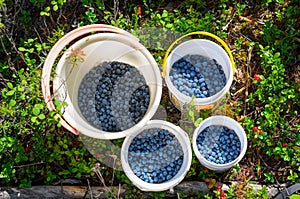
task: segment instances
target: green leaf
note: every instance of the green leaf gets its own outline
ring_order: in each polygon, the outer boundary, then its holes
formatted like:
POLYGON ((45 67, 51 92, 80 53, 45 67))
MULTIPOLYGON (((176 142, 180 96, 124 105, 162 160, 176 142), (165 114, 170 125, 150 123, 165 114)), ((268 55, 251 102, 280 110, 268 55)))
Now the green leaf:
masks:
POLYGON ((18 50, 22 52, 26 51, 27 50, 23 47, 19 47, 18 50))
POLYGON ((10 96, 14 95, 15 91, 13 90, 11 90, 7 92, 6 95, 6 96, 10 96))
POLYGON ((274 57, 275 59, 279 57, 280 55, 279 51, 278 53, 277 51, 274 55, 274 57))
POLYGON ((8 88, 13 89, 13 84, 10 82, 8 82, 7 85, 8 88))
POLYGON ((189 112, 189 116, 193 121, 195 116, 195 115, 194 111, 190 110, 189 112))
POLYGON ((41 104, 35 104, 35 106, 34 107, 39 109, 43 109, 44 106, 41 104))
POLYGON ((26 89, 24 87, 20 86, 17 87, 18 91, 22 92, 26 89))
POLYGON ((199 118, 195 121, 194 125, 197 127, 199 127, 200 124, 203 120, 203 118, 199 118))
POLYGON ((73 173, 77 172, 78 170, 78 168, 72 168, 71 171, 73 173))
POLYGON ((167 25, 166 23, 166 28, 172 28, 174 26, 172 24, 168 23, 167 25))
POLYGON ((16 101, 13 99, 11 99, 9 105, 11 106, 15 106, 16 105, 16 101))
POLYGON ((300 199, 300 195, 298 194, 294 194, 289 197, 291 199, 300 199))
POLYGON ((165 9, 162 14, 162 18, 166 18, 168 15, 168 13, 165 9))
POLYGON ((38 117, 31 117, 31 122, 35 123, 37 118, 38 117))
POLYGON ((36 116, 40 114, 40 109, 36 108, 33 108, 32 111, 32 113, 36 116))
POLYGON ((37 117, 42 120, 45 119, 45 115, 43 114, 41 114, 37 117))
POLYGON ((45 8, 45 12, 49 12, 51 8, 49 6, 45 8))
POLYGON ((60 172, 59 171, 59 175, 67 175, 71 173, 67 170, 65 170, 60 172))
POLYGON ((53 8, 54 11, 57 11, 58 9, 58 5, 54 5, 53 8))

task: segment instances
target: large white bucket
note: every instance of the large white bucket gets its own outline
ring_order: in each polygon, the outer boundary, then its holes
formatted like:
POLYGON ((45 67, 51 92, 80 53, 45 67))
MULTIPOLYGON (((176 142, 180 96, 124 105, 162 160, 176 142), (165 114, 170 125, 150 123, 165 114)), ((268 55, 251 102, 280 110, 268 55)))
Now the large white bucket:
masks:
POLYGON ((78 131, 90 137, 101 139, 118 139, 132 134, 142 128, 152 117, 155 113, 159 105, 162 92, 162 83, 160 71, 154 59, 147 49, 132 36, 114 33, 99 33, 87 36, 74 43, 61 57, 56 70, 56 76, 53 83, 54 95, 59 100, 64 101, 68 104, 63 113, 63 119, 70 125, 78 131), (78 90, 81 82, 85 75, 94 67, 106 61, 116 61, 132 65, 142 73, 149 88, 150 92, 150 101, 148 109, 142 119, 134 126, 126 130, 118 132, 106 132, 96 128, 88 122, 83 116, 78 105, 78 90), (70 62, 67 58, 72 54, 72 50, 79 50, 84 52, 85 56, 83 60, 75 65, 70 62))
MULTIPOLYGON (((189 138, 187 133, 180 128, 171 123, 165 121, 159 120, 150 120, 144 127, 138 131, 127 137, 125 139, 122 146, 121 155, 121 160, 123 169, 125 173, 135 186, 136 186, 143 191, 162 191, 167 190, 172 188, 178 184, 183 180, 189 169, 191 165, 192 157, 192 152, 189 138), (155 128, 163 129, 167 130, 176 137, 183 150, 183 162, 179 171, 174 177, 169 180, 162 183, 156 184, 148 183, 142 180, 134 174, 133 170, 130 166, 128 159, 128 153, 129 147, 133 139, 142 132, 147 129, 152 129, 155 128)), ((152 154, 155 155, 155 153, 152 154)))
POLYGON ((217 172, 223 172, 229 169, 238 163, 244 156, 246 152, 247 148, 247 138, 244 130, 240 124, 236 121, 226 116, 212 116, 202 121, 197 129, 195 129, 192 140, 193 148, 195 154, 198 159, 203 166, 208 168, 217 172), (241 145, 240 153, 237 158, 230 162, 225 164, 217 164, 207 160, 204 157, 199 151, 197 147, 197 143, 196 141, 199 134, 200 133, 207 127, 212 126, 212 125, 223 126, 228 127, 226 128, 234 130, 240 141, 241 145))

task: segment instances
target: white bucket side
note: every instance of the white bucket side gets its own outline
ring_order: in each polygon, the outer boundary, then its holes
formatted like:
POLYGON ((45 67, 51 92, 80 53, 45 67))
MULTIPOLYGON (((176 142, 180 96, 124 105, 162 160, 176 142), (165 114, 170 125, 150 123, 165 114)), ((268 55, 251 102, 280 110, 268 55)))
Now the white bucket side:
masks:
POLYGON ((226 84, 219 92, 212 96, 205 98, 196 98, 194 101, 196 106, 204 106, 211 105, 215 103, 223 97, 229 90, 233 80, 233 71, 232 64, 228 55, 224 49, 216 43, 209 40, 203 39, 193 39, 182 43, 175 48, 170 54, 167 59, 166 71, 166 75, 165 80, 167 85, 169 89, 169 94, 174 96, 179 102, 174 103, 177 108, 181 109, 184 104, 191 102, 192 98, 183 94, 177 90, 171 81, 169 75, 173 64, 181 58, 189 54, 196 54, 204 56, 210 59, 215 59, 222 67, 226 77, 226 84))
POLYGON ((86 37, 78 41, 69 48, 62 56, 57 66, 56 72, 57 74, 54 80, 54 93, 60 96, 65 95, 64 98, 68 105, 65 109, 63 117, 69 124, 77 129, 82 133, 88 136, 100 139, 117 139, 129 135, 143 127, 152 117, 155 113, 159 105, 162 92, 162 81, 159 69, 154 59, 148 50, 140 43, 126 36, 113 33, 100 33, 86 37), (86 74, 95 66, 104 61, 117 61, 127 63, 137 68, 143 75, 150 90, 150 101, 148 109, 141 121, 140 121, 134 126, 124 131, 116 132, 107 132, 97 129, 85 120, 78 106, 78 89, 81 81, 86 74), (78 48, 82 49, 85 53, 87 55, 84 61, 75 66, 71 71, 72 66, 67 59, 72 49, 78 49, 78 48), (65 85, 61 86, 62 81, 66 81, 65 85), (71 70, 70 78, 67 78, 71 70))
POLYGON ((197 129, 195 129, 192 140, 193 150, 196 156, 202 165, 208 168, 217 172, 223 172, 229 169, 238 163, 244 156, 246 152, 247 148, 247 139, 246 134, 244 130, 240 124, 236 121, 226 116, 221 116, 217 115, 219 116, 212 116, 202 121, 197 129), (217 164, 209 161, 204 158, 200 153, 197 146, 197 142, 196 142, 198 135, 207 127, 212 125, 217 125, 224 126, 230 129, 233 129, 238 137, 240 141, 241 145, 241 150, 239 155, 236 159, 231 162, 224 164, 217 164))
POLYGON ((188 171, 191 165, 192 157, 192 151, 189 138, 186 132, 179 127, 171 123, 165 121, 159 120, 150 120, 144 127, 138 131, 127 137, 125 139, 122 146, 121 155, 121 161, 124 172, 134 185, 143 191, 162 191, 167 190, 175 186, 181 182, 184 178, 188 171), (184 153, 183 162, 182 166, 176 175, 170 180, 163 183, 155 184, 148 183, 142 180, 136 176, 130 167, 128 161, 128 150, 131 143, 135 136, 136 136, 142 132, 147 129, 151 129, 154 128, 159 128, 168 130, 171 133, 175 135, 182 147, 184 153))

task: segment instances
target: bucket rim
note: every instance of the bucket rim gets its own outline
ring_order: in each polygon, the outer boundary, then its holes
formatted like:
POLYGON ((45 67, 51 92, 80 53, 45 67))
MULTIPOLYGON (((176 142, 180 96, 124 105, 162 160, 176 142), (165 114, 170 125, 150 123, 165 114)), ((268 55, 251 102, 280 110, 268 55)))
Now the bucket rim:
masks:
POLYGON ((126 137, 123 143, 121 153, 121 161, 123 169, 126 175, 136 187, 143 191, 162 191, 167 190, 177 185, 182 181, 189 170, 191 165, 192 159, 192 154, 191 143, 187 133, 182 129, 178 126, 177 126, 172 123, 162 120, 150 120, 144 127, 139 130, 141 131, 136 132, 130 136, 126 137), (178 173, 169 180, 162 183, 152 184, 154 183, 148 183, 142 180, 136 176, 129 165, 128 160, 128 149, 132 140, 138 135, 147 129, 156 128, 162 127, 163 125, 163 129, 167 129, 170 133, 174 135, 181 145, 184 150, 186 149, 187 151, 183 151, 184 155, 183 163, 178 173))
MULTIPOLYGON (((83 48, 98 41, 108 41, 107 37, 112 41, 116 41, 124 44, 139 52, 144 55, 148 62, 152 67, 156 80, 156 86, 154 99, 151 108, 149 104, 148 110, 142 119, 136 124, 130 128, 123 131, 113 132, 109 132, 103 131, 93 126, 83 118, 78 112, 74 106, 70 97, 70 95, 67 91, 67 96, 65 100, 68 104, 67 108, 74 110, 72 111, 65 111, 63 115, 64 120, 66 121, 73 127, 83 134, 92 138, 109 140, 122 138, 128 136, 133 132, 138 130, 148 121, 152 118, 156 111, 159 106, 162 94, 162 80, 158 66, 152 55, 150 53, 144 46, 135 39, 132 38, 125 35, 114 33, 107 32, 103 33, 98 33, 84 37, 77 41, 67 49, 61 57, 56 69, 58 73, 62 71, 63 67, 67 60, 66 59, 69 50, 79 48, 77 47, 83 48), (78 125, 77 119, 80 119, 81 124, 83 123, 85 125, 78 125), (74 111, 75 111, 77 115, 75 120, 74 117, 74 111)), ((54 83, 56 77, 53 82, 54 83)))
POLYGON ((242 126, 235 120, 227 116, 220 115, 216 115, 207 118, 200 123, 199 127, 194 130, 192 141, 192 144, 194 152, 197 158, 200 162, 202 164, 210 169, 215 170, 226 170, 232 167, 240 161, 244 156, 247 150, 247 147, 248 143, 246 134, 242 126), (241 149, 240 153, 237 158, 230 162, 225 164, 219 164, 208 161, 199 151, 197 145, 196 141, 198 136, 202 131, 199 131, 207 127, 212 125, 215 125, 224 126, 230 129, 234 129, 236 134, 238 136, 241 143, 241 149), (217 122, 217 124, 212 123, 208 124, 210 122, 216 120, 216 119, 220 120, 221 118, 223 121, 223 123, 217 122), (224 123, 229 122, 236 125, 236 128, 233 128, 228 125, 224 123), (237 129, 238 131, 237 133, 236 131, 237 129), (243 141, 243 146, 242 144, 243 141))
POLYGON ((207 43, 209 43, 213 45, 225 55, 226 62, 230 63, 229 64, 229 73, 228 78, 224 87, 217 93, 209 97, 203 98, 194 98, 195 105, 205 106, 206 105, 213 104, 223 97, 222 96, 221 93, 225 93, 229 91, 231 85, 233 80, 233 66, 228 55, 224 49, 221 46, 214 42, 206 39, 191 39, 180 44, 173 49, 167 58, 166 63, 166 70, 165 81, 169 89, 177 98, 178 99, 182 100, 183 103, 190 103, 193 99, 193 97, 187 96, 183 94, 178 90, 175 87, 170 79, 170 78, 169 74, 172 67, 170 64, 170 60, 176 50, 184 45, 186 45, 192 42, 207 43))

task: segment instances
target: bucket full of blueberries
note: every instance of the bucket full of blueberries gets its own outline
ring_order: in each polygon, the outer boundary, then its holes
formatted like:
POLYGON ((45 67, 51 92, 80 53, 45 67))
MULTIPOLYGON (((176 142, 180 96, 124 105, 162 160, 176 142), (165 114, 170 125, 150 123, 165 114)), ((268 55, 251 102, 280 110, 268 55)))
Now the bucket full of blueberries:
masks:
POLYGON ((247 140, 246 135, 243 129, 240 124, 236 121, 226 116, 212 116, 202 121, 202 122, 197 129, 195 129, 193 136, 193 149, 198 159, 202 165, 208 168, 217 172, 222 172, 228 170, 236 164, 242 159, 245 154, 247 147, 247 140))
POLYGON ((68 104, 63 113, 63 117, 69 124, 80 132, 88 136, 99 139, 116 139, 124 137, 137 131, 145 125, 152 117, 155 113, 159 105, 162 92, 162 83, 160 71, 154 59, 150 53, 134 36, 128 34, 120 34, 112 32, 104 32, 87 36, 75 42, 61 57, 56 70, 56 76, 54 80, 54 92, 56 97, 68 104), (72 58, 82 56, 80 61, 72 62, 72 58))
POLYGON ((165 79, 169 92, 170 97, 174 105, 180 110, 184 107, 184 105, 191 102, 194 95, 194 103, 197 110, 206 109, 210 109, 217 104, 217 102, 223 98, 229 90, 233 79, 233 61, 222 47, 216 43, 206 39, 191 39, 179 44, 168 56, 165 60, 165 79))
POLYGON ((184 178, 190 167, 192 158, 192 152, 188 135, 180 127, 168 122, 160 120, 150 120, 142 129, 127 137, 125 139, 122 146, 121 160, 123 169, 125 173, 135 186, 144 191, 162 191, 170 189, 180 183, 184 178))

